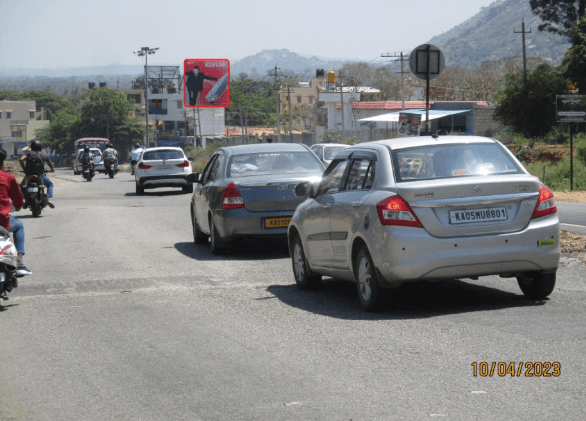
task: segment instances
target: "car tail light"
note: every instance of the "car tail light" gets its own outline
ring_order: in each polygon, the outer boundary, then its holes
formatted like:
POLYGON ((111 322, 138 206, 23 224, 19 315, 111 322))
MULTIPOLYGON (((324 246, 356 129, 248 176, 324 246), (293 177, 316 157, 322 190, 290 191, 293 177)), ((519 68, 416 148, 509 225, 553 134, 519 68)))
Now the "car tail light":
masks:
POLYGON ((101 154, 100 156, 100 162, 104 161, 103 160, 103 156, 101 154))
POLYGON ((240 208, 244 207, 244 201, 238 189, 234 183, 230 183, 225 189, 224 192, 222 204, 222 209, 233 209, 240 208))
POLYGON ((548 188, 543 185, 541 185, 537 202, 535 206, 533 214, 533 218, 536 218, 555 213, 557 212, 557 208, 555 202, 553 194, 548 188))
POLYGON ((377 209, 381 223, 384 225, 392 225, 416 227, 422 227, 422 225, 414 213, 412 209, 404 199, 397 195, 388 198, 382 201, 377 204, 377 209))
POLYGON ((189 167, 190 165, 189 161, 186 160, 182 163, 177 165, 178 167, 183 168, 189 167))
POLYGON ((151 168, 151 166, 143 163, 141 163, 137 166, 141 169, 147 169, 151 168))

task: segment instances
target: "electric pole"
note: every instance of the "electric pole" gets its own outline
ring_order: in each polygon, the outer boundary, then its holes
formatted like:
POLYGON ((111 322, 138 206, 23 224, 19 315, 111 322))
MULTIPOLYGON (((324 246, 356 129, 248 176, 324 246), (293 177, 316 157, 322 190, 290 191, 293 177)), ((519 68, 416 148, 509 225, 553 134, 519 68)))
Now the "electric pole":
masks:
POLYGON ((339 75, 339 80, 340 92, 341 104, 342 124, 342 137, 344 140, 345 136, 345 125, 344 106, 343 87, 342 76, 342 72, 340 68, 339 75))
POLYGON ((397 58, 400 60, 401 64, 401 71, 397 73, 401 74, 401 93, 402 109, 405 110, 404 89, 405 82, 404 81, 404 74, 408 72, 404 72, 404 61, 409 59, 409 55, 404 55, 402 51, 398 56, 397 53, 396 53, 392 55, 390 53, 382 54, 381 57, 384 57, 397 58))
POLYGON ((278 81, 279 76, 283 76, 279 72, 280 68, 278 68, 276 64, 272 75, 270 75, 274 77, 274 83, 276 95, 276 126, 277 142, 281 143, 280 142, 280 105, 280 97, 278 81))
MULTIPOLYGON (((527 100, 528 93, 527 78, 526 52, 526 48, 525 33, 531 33, 531 29, 529 29, 529 32, 526 32, 525 29, 524 19, 522 19, 522 28, 521 32, 514 31, 514 33, 521 33, 522 35, 523 64, 523 84, 524 98, 526 102, 527 100)), ((524 111, 523 112, 525 116, 524 120, 525 124, 525 134, 527 137, 528 129, 527 131, 528 123, 527 107, 525 103, 524 111)))
POLYGON ((291 96, 292 92, 290 87, 286 87, 287 91, 286 92, 288 101, 289 121, 289 134, 293 133, 292 132, 292 111, 291 96))

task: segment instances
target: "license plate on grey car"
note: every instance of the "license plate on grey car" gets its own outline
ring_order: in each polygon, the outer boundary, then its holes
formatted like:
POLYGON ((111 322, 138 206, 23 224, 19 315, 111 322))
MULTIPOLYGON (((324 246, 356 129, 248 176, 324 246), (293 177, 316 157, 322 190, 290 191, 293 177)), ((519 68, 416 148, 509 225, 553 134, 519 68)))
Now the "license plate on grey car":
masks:
POLYGON ((462 210, 450 211, 449 214, 450 224, 458 224, 480 222, 487 222, 507 220, 506 207, 494 207, 492 208, 486 208, 462 210))

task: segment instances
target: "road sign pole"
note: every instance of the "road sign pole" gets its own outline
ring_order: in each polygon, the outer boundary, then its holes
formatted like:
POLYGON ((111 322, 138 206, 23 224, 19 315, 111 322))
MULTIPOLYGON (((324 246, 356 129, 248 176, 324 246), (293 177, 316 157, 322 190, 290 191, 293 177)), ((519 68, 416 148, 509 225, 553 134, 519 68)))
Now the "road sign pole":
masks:
POLYGON ((427 43, 427 55, 426 59, 427 63, 427 67, 426 88, 426 110, 425 135, 428 136, 429 134, 429 118, 430 84, 430 66, 431 58, 430 60, 431 50, 431 45, 427 43))

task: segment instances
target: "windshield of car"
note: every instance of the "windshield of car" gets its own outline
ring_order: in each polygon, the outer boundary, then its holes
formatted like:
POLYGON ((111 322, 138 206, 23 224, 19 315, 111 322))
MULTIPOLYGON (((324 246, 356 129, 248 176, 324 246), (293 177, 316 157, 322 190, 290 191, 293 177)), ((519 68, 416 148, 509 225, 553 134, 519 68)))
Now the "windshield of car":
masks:
POLYGON ((511 158, 500 145, 492 143, 473 143, 469 144, 434 145, 392 150, 393 165, 396 181, 399 182, 458 177, 501 174, 519 174, 524 172, 517 162, 511 158))
POLYGON ((313 172, 322 173, 323 169, 315 156, 309 152, 265 152, 261 153, 240 154, 232 156, 229 163, 228 177, 253 176, 267 174, 293 174, 313 172))
POLYGON ((184 155, 182 151, 176 150, 157 150, 153 151, 144 151, 142 158, 144 160, 161 160, 180 159, 184 159, 184 155))
POLYGON ((324 150, 324 159, 328 160, 332 160, 338 152, 342 151, 343 150, 347 148, 343 146, 331 146, 329 147, 325 147, 324 150))

